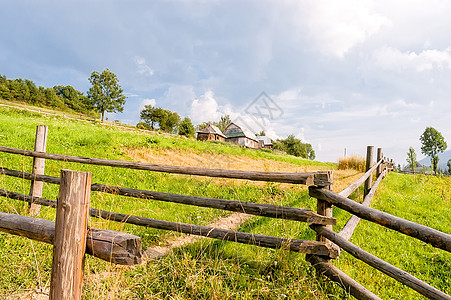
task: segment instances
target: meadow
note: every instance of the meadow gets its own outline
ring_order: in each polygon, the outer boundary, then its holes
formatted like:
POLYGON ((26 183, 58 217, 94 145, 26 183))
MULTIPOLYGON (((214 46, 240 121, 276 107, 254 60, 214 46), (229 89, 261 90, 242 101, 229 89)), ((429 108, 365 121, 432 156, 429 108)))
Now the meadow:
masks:
MULTIPOLYGON (((116 266, 87 256, 85 264, 84 298, 89 299, 292 299, 344 299, 351 297, 335 284, 315 275, 314 269, 304 259, 305 255, 214 240, 202 239, 196 243, 178 248, 165 257, 132 267, 116 266)), ((47 152, 62 154, 130 161, 138 158, 157 163, 170 157, 193 157, 194 160, 182 162, 212 168, 222 163, 218 159, 240 159, 244 169, 262 165, 263 171, 288 167, 292 170, 335 170, 337 181, 352 180, 361 173, 352 170, 342 171, 336 170, 336 164, 311 161, 285 155, 277 155, 269 151, 258 151, 240 148, 232 144, 201 142, 191 139, 135 130, 125 130, 85 121, 77 121, 8 108, 0 108, 0 145, 24 149, 33 149, 36 125, 44 124, 49 126, 47 152)), ((176 175, 52 161, 46 160, 46 175, 59 176, 60 169, 65 168, 93 172, 93 182, 148 190, 253 202, 259 202, 316 209, 316 200, 309 197, 305 187, 290 185, 176 175)), ((371 206, 451 234, 450 178, 404 175, 392 173, 383 182, 371 206)), ((407 271, 447 293, 451 293, 451 254, 362 220, 351 241, 374 254, 407 271)), ((0 233, 0 263, 4 266, 0 275, 0 298, 10 299, 39 297, 48 293, 53 247, 23 238, 0 233)), ((116 196, 100 193, 92 193, 90 206, 101 209, 172 221, 206 225, 231 213, 221 211, 162 202, 116 196)), ((343 253, 334 263, 341 269, 384 299, 422 299, 418 294, 343 253)), ((254 217, 243 223, 238 230, 260 234, 314 240, 315 234, 303 223, 254 217)), ((165 240, 179 234, 90 218, 90 226, 118 230, 141 236, 143 240, 143 248, 165 244, 165 240)), ((32 159, 16 155, 0 153, 0 167, 31 172, 32 159)), ((28 194, 30 182, 0 175, 0 188, 28 194)), ((3 212, 26 214, 27 204, 1 197, 0 206, 3 212)), ((43 198, 56 199, 59 187, 45 183, 43 198)), ((350 215, 335 208, 334 215, 339 221, 334 230, 339 230, 350 215)), ((54 220, 54 209, 42 207, 39 217, 54 220)), ((356 199, 361 199, 361 189, 351 195, 356 199)), ((339 181, 336 188, 340 190, 339 181)))

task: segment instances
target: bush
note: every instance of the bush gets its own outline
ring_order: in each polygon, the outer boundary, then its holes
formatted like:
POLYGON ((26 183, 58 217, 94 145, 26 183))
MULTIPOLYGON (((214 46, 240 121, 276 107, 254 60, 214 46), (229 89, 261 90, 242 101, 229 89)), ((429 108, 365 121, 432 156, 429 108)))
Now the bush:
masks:
POLYGON ((146 123, 144 122, 140 122, 135 126, 139 129, 152 130, 152 127, 146 123))
POLYGON ((352 169, 362 172, 365 172, 366 164, 366 160, 362 157, 357 155, 353 155, 353 156, 339 158, 338 167, 339 170, 352 169))

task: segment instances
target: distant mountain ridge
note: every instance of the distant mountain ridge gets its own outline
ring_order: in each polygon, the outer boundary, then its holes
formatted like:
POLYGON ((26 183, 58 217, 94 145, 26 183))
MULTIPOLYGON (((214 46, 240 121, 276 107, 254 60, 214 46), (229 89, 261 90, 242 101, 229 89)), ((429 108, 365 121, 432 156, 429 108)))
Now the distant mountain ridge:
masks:
MULTIPOLYGON (((447 151, 438 154, 439 158, 438 168, 443 170, 447 170, 447 163, 450 158, 451 160, 451 150, 447 150, 447 151)), ((431 166, 431 159, 430 157, 426 157, 418 161, 418 163, 422 164, 420 165, 431 166)))

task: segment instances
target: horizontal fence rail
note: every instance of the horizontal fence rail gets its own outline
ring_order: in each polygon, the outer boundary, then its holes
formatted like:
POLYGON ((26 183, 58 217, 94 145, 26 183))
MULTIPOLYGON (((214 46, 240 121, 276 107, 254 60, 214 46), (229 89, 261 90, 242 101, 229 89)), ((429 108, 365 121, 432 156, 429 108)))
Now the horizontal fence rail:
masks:
MULTIPOLYGON (((284 249, 296 252, 321 255, 330 256, 334 258, 338 256, 338 252, 329 245, 323 242, 295 239, 291 239, 267 236, 249 233, 204 226, 174 222, 160 220, 126 214, 116 213, 98 209, 90 208, 89 213, 91 216, 108 220, 136 225, 146 227, 166 230, 224 240, 276 249, 284 249)), ((0 189, 0 196, 8 198, 51 207, 56 207, 56 201, 52 200, 34 197, 0 189)))
POLYGON ((367 252, 341 237, 336 233, 321 226, 312 224, 310 227, 317 232, 332 241, 353 256, 395 279, 407 286, 408 286, 421 294, 431 299, 444 299, 451 300, 450 296, 420 280, 408 273, 394 266, 367 252))
MULTIPOLYGON (((373 164, 373 146, 367 146, 366 173, 339 193, 332 192, 333 173, 325 171, 297 173, 249 171, 199 168, 113 160, 46 153, 0 146, 0 152, 29 156, 34 158, 95 165, 178 174, 309 185, 309 195, 317 199, 318 213, 308 209, 203 197, 175 194, 98 184, 90 184, 90 190, 136 198, 162 201, 225 210, 259 216, 291 220, 310 223, 310 228, 317 233, 317 241, 312 241, 268 236, 204 226, 167 221, 126 214, 118 213, 92 208, 88 209, 89 216, 98 218, 152 228, 172 231, 269 248, 288 250, 307 254, 306 258, 318 271, 337 282, 358 299, 381 299, 334 266, 330 260, 340 255, 341 248, 360 260, 392 277, 430 299, 451 299, 450 296, 358 247, 348 241, 362 218, 418 239, 451 253, 451 235, 447 234, 426 226, 415 223, 369 207, 371 201, 381 181, 392 168, 392 162, 384 159, 381 147, 377 149, 377 162, 373 164), (345 210, 352 214, 341 231, 337 233, 332 230, 332 226, 337 224, 337 219, 332 217, 332 205, 345 210), (364 198, 361 204, 347 198, 364 183, 364 198), (371 184, 375 170, 377 179, 371 184)), ((140 262, 142 253, 140 238, 107 230, 90 229, 86 251, 99 258, 117 263, 131 264, 140 262), (114 234, 119 234, 119 240, 109 241, 114 234), (126 245, 135 245, 129 249, 118 249, 126 245), (116 252, 114 260, 111 255, 113 247, 116 252), (98 246, 108 250, 103 251, 97 251, 98 246)), ((50 221, 0 213, 0 230, 11 233, 50 243, 54 240, 55 224, 50 221)), ((61 178, 43 175, 43 171, 30 173, 0 168, 0 174, 29 180, 40 183, 61 184, 61 178)), ((0 189, 0 196, 27 202, 34 205, 42 205, 57 208, 57 201, 42 198, 40 193, 25 195, 0 189)))
POLYGON ((95 158, 91 158, 76 156, 53 154, 42 152, 26 150, 0 146, 0 152, 8 153, 41 158, 62 161, 116 167, 131 169, 155 171, 159 172, 201 176, 251 180, 256 181, 263 181, 298 184, 326 186, 331 184, 328 177, 327 173, 321 172, 293 173, 271 172, 213 169, 164 165, 156 164, 110 160, 95 158))
POLYGON ((309 189, 310 196, 326 201, 357 216, 361 218, 378 224, 415 238, 430 244, 435 247, 451 252, 451 235, 442 232, 432 228, 409 221, 375 209, 367 207, 331 191, 321 188, 311 186, 309 189))
MULTIPOLYGON (((141 263, 142 254, 141 247, 141 238, 126 233, 109 230, 102 230, 89 227, 86 246, 86 253, 103 260, 117 264, 128 265, 141 263)), ((0 231, 28 238, 34 240, 47 243, 53 245, 55 240, 55 222, 47 220, 0 212, 0 231)), ((52 201, 52 206, 56 208, 56 201, 52 201)), ((4 192, 0 192, 1 196, 5 196, 4 192)))
MULTIPOLYGON (((284 219, 326 225, 336 225, 337 219, 320 215, 308 209, 303 209, 292 207, 238 201, 234 200, 226 200, 213 198, 192 196, 133 189, 99 184, 91 184, 91 190, 103 192, 130 197, 146 199, 151 199, 182 204, 239 212, 253 215, 284 219)), ((39 175, 2 168, 4 169, 0 169, 0 174, 31 180, 40 181, 55 184, 60 184, 60 178, 44 175, 39 175)))

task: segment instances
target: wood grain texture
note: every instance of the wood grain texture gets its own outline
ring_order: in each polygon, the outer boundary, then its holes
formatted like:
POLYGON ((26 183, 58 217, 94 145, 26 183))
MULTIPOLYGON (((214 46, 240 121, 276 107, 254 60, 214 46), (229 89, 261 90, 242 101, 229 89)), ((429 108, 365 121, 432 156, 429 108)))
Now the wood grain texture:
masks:
MULTIPOLYGON (((36 131, 35 144, 34 149, 35 151, 44 152, 46 151, 47 135, 48 131, 48 127, 45 125, 38 125, 36 131)), ((45 166, 45 159, 43 158, 33 157, 33 166, 32 173, 42 175, 44 174, 45 166)), ((42 197, 43 185, 43 181, 32 180, 30 190, 30 196, 38 197, 42 197)), ((36 204, 31 203, 28 208, 29 210, 29 214, 33 216, 38 215, 40 211, 40 206, 36 204)))
POLYGON ((424 282, 420 280, 408 273, 394 266, 367 252, 336 234, 336 233, 323 227, 323 226, 313 224, 309 226, 317 232, 325 236, 351 255, 395 279, 405 285, 408 286, 429 299, 451 300, 451 296, 448 295, 424 282))
MULTIPOLYGON (((335 225, 337 221, 336 218, 323 216, 308 209, 257 203, 202 197, 175 194, 133 189, 120 187, 97 184, 91 184, 91 191, 97 191, 130 197, 145 199, 149 199, 210 208, 219 209, 261 216, 306 222, 325 225, 335 225)), ((43 175, 36 175, 8 169, 0 169, 0 174, 26 179, 38 179, 44 182, 55 184, 59 184, 60 178, 43 175)))
MULTIPOLYGON (((140 226, 160 229, 208 237, 223 240, 232 241, 240 243, 256 245, 262 247, 279 249, 280 248, 296 252, 322 255, 334 258, 339 257, 337 250, 323 242, 309 241, 294 239, 290 239, 260 235, 216 228, 212 227, 189 224, 166 221, 131 215, 111 212, 92 208, 90 208, 90 216, 118 222, 132 224, 140 226)), ((33 201, 40 204, 55 207, 56 201, 47 199, 37 198, 33 198, 29 196, 3 190, 0 189, 0 196, 23 201, 33 201)), ((97 253, 93 253, 96 257, 103 258, 97 253)))
MULTIPOLYGON (((367 146, 366 166, 366 172, 368 172, 371 168, 373 165, 373 158, 374 146, 367 146)), ((372 172, 371 174, 366 180, 364 186, 364 197, 368 194, 372 184, 372 172)))
POLYGON ((430 244, 435 247, 451 252, 451 235, 442 232, 429 227, 412 222, 372 208, 367 207, 354 201, 326 189, 315 188, 311 186, 309 189, 310 196, 324 200, 361 218, 378 224, 415 238, 430 244))
POLYGON ((277 172, 246 171, 236 170, 212 169, 164 165, 156 164, 111 160, 54 154, 33 151, 0 146, 0 151, 3 152, 54 160, 106 166, 161 172, 203 176, 252 180, 257 181, 265 181, 287 183, 311 185, 325 185, 327 184, 324 172, 289 173, 277 172))
MULTIPOLYGON (((86 248, 86 253, 115 264, 128 265, 140 264, 142 260, 142 247, 141 238, 130 234, 109 230, 104 230, 92 228, 88 228, 86 248)), ((55 222, 43 219, 36 218, 4 213, 0 212, 0 231, 28 238, 33 240, 47 243, 53 245, 55 238, 55 222)), ((40 204, 45 205, 50 203, 56 207, 56 201, 50 200, 45 203, 40 204)))
POLYGON ((66 170, 61 170, 61 180, 59 193, 56 210, 55 235, 50 290, 50 300, 81 299, 83 279, 83 268, 86 245, 88 212, 90 200, 91 173, 66 170))

